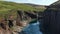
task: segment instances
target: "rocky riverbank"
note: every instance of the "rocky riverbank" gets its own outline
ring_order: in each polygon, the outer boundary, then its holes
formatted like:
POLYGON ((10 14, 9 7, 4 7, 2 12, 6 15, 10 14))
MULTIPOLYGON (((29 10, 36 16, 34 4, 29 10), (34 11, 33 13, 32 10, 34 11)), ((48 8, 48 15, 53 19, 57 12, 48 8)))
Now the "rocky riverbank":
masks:
MULTIPOLYGON (((16 10, 10 10, 10 12, 8 14, 4 15, 5 16, 1 18, 0 21, 0 34, 12 34, 12 33, 14 34, 18 34, 18 32, 21 32, 23 28, 27 26, 29 23, 30 21, 31 23, 32 19, 37 19, 37 13, 39 12, 35 11, 32 12, 31 10, 30 12, 28 11, 16 10)), ((39 18, 40 18, 40 17, 39 16, 39 18)))

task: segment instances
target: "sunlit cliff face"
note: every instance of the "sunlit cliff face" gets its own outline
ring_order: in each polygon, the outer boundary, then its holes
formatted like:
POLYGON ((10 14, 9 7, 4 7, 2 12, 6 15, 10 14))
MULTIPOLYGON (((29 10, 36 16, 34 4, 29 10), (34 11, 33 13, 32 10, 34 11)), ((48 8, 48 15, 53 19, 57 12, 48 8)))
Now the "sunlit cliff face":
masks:
MULTIPOLYGON (((5 18, 4 17, 0 19, 0 34, 12 34, 13 33, 13 34, 18 34, 18 32, 21 32, 23 28, 26 27, 29 23, 31 21, 31 18, 29 17, 28 18, 25 18, 25 20, 23 18, 27 16, 23 15, 24 13, 23 14, 19 14, 18 13, 16 15, 9 14, 7 18, 5 18), (15 19, 14 16, 16 16, 15 19), (21 17, 20 15, 22 15, 21 17), (23 16, 23 18, 21 18, 23 16), (23 19, 22 21, 21 19, 23 19)), ((18 11, 17 11, 18 12, 18 11)), ((21 11, 20 12, 21 12, 21 11)), ((14 13, 14 12, 13 12, 14 13)), ((6 15, 5 15, 6 16, 6 15)))

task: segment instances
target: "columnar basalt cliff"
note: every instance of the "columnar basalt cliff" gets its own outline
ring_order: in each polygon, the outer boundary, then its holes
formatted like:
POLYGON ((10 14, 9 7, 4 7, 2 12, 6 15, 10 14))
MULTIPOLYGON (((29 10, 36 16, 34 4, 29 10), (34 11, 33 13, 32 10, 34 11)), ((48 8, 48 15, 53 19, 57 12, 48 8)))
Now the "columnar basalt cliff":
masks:
POLYGON ((60 1, 58 1, 52 4, 48 7, 47 8, 44 12, 43 21, 40 25, 40 27, 41 29, 39 30, 43 32, 43 34, 60 34, 60 1))

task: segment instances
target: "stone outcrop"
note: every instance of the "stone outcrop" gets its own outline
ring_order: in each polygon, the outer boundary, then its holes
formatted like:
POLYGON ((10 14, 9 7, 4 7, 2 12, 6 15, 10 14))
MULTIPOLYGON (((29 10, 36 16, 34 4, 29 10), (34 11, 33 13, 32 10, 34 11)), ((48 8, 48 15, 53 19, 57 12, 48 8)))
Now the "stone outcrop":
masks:
POLYGON ((37 19, 37 11, 32 11, 28 12, 28 11, 16 10, 10 10, 9 14, 8 14, 4 15, 4 17, 0 19, 0 26, 1 30, 0 28, 1 32, 0 30, 1 33, 0 34, 5 34, 3 33, 9 34, 7 33, 11 34, 13 33, 14 34, 18 34, 18 32, 21 32, 23 28, 27 26, 32 19, 37 19), (5 16, 7 15, 7 17, 5 16))
MULTIPOLYGON (((6 34, 8 34, 8 32, 10 32, 9 34, 14 33, 14 34, 17 34, 17 33, 22 31, 23 27, 25 27, 29 22, 31 20, 30 17, 28 17, 24 15, 23 11, 20 11, 20 10, 16 11, 16 14, 14 15, 14 11, 12 11, 10 12, 11 14, 9 14, 7 18, 2 18, 2 19, 0 19, 0 28, 1 28, 1 33, 0 34, 3 34, 4 33, 3 31, 7 31, 7 32, 5 32, 6 34), (25 18, 25 17, 27 17, 25 18), (13 14, 12 13, 13 13, 13 14), (25 19, 25 20, 24 19, 25 19), (29 20, 28 20, 29 19, 29 20), (10 31, 11 31, 11 32, 10 31)), ((5 16, 7 16, 5 15, 5 16)))

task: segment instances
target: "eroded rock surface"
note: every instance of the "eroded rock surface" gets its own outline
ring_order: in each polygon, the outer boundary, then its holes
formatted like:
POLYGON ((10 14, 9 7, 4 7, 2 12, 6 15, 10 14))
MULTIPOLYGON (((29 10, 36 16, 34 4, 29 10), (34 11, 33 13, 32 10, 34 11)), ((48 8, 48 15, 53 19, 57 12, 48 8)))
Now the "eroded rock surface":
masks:
POLYGON ((36 15, 37 17, 36 12, 30 12, 30 13, 26 11, 26 12, 19 10, 12 10, 8 13, 10 14, 7 14, 2 18, 0 20, 0 31, 1 33, 0 34, 18 34, 18 32, 21 32, 23 28, 27 26, 32 19, 36 19, 37 18, 36 15), (5 16, 7 15, 7 17, 5 16), (32 17, 32 15, 33 15, 33 16, 32 17))

